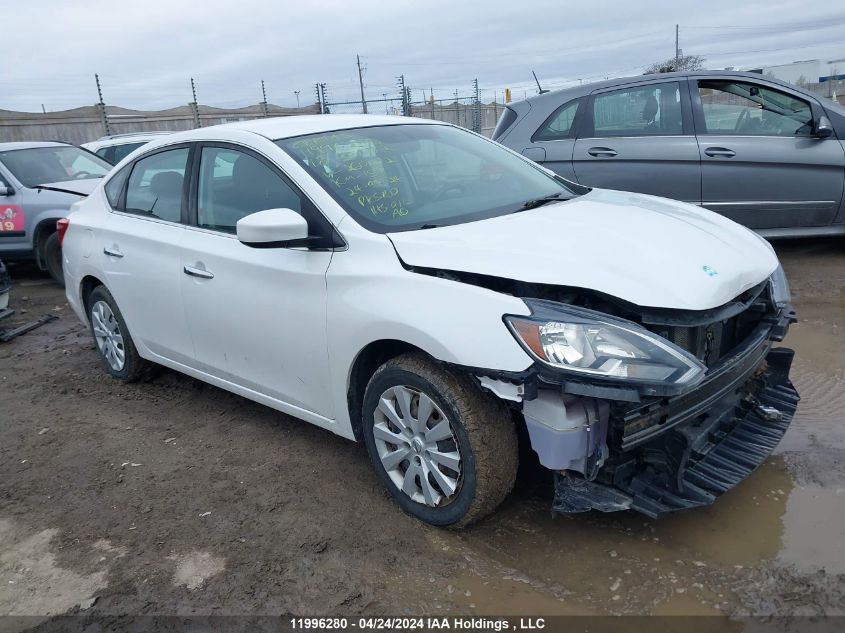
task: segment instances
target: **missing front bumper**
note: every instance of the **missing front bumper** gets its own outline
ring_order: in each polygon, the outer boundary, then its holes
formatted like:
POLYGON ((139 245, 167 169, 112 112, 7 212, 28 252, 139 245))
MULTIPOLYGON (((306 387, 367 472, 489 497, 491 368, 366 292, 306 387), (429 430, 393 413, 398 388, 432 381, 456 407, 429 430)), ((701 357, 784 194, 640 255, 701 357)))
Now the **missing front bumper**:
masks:
POLYGON ((792 350, 780 348, 769 351, 763 364, 711 406, 708 412, 679 424, 638 448, 633 456, 606 472, 602 472, 596 481, 588 481, 576 475, 556 474, 553 510, 561 513, 582 512, 594 509, 607 512, 631 508, 652 517, 679 510, 709 505, 720 495, 738 484, 768 457, 784 435, 794 415, 800 397, 788 378, 793 356, 792 350))

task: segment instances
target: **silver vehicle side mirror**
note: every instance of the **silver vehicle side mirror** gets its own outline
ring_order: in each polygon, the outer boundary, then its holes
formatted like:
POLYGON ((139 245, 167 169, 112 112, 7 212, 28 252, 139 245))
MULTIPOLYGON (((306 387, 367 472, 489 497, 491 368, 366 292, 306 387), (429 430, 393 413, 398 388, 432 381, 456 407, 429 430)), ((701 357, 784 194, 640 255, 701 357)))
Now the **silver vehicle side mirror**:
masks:
POLYGON ((830 121, 824 114, 818 120, 815 132, 815 136, 819 138, 827 138, 832 136, 834 130, 830 121))
POLYGON ((308 246, 309 238, 307 221, 298 213, 290 209, 283 208, 264 210, 250 214, 239 220, 236 225, 236 232, 238 240, 248 246, 259 248, 297 247, 308 246))
POLYGON ((15 191, 10 187, 4 184, 0 183, 0 196, 10 196, 14 195, 15 191))

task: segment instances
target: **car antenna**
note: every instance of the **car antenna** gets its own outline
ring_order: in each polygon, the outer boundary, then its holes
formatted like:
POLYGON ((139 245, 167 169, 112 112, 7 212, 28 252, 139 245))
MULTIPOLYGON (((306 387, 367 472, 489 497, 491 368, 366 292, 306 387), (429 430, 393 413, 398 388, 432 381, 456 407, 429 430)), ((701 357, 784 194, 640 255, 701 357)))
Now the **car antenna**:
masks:
POLYGON ((536 83, 537 83, 539 94, 543 94, 549 92, 549 90, 544 90, 541 86, 536 74, 536 72, 532 70, 532 73, 534 77, 536 83))

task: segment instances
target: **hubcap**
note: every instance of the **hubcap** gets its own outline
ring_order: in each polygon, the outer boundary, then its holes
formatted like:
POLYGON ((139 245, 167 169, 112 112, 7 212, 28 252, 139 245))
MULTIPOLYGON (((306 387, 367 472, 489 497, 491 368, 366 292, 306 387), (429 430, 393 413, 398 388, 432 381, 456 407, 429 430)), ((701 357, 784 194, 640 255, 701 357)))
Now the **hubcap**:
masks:
POLYGON ((115 371, 121 371, 125 364, 125 351, 123 339, 118 322, 108 304, 103 301, 97 301, 92 307, 91 314, 92 324, 95 338, 99 351, 111 368, 115 371))
POLYGON ((426 394, 407 386, 396 386, 388 389, 381 395, 375 412, 373 429, 376 449, 387 474, 396 487, 416 502, 435 507, 448 504, 456 495, 462 482, 462 459, 452 426, 437 404, 426 394))

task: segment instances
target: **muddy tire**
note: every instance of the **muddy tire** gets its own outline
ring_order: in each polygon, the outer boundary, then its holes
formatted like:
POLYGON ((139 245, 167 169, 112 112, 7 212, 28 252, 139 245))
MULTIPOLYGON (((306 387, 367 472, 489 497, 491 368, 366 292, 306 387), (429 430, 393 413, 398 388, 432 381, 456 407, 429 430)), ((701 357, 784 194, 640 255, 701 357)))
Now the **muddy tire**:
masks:
POLYGON ((518 465, 518 440, 512 420, 505 405, 492 395, 484 393, 468 377, 441 364, 422 354, 413 353, 399 356, 383 364, 371 378, 365 392, 363 407, 363 437, 372 463, 391 495, 407 513, 434 526, 460 528, 480 519, 492 512, 504 499, 513 487, 518 465))
POLYGON ((116 302, 108 290, 103 286, 99 286, 91 292, 86 303, 89 321, 96 348, 105 369, 112 377, 127 382, 147 380, 155 375, 158 366, 140 357, 116 302))
POLYGON ((52 279, 63 288, 65 284, 63 273, 62 252, 57 233, 53 233, 45 240, 42 253, 42 257, 46 268, 52 279))

